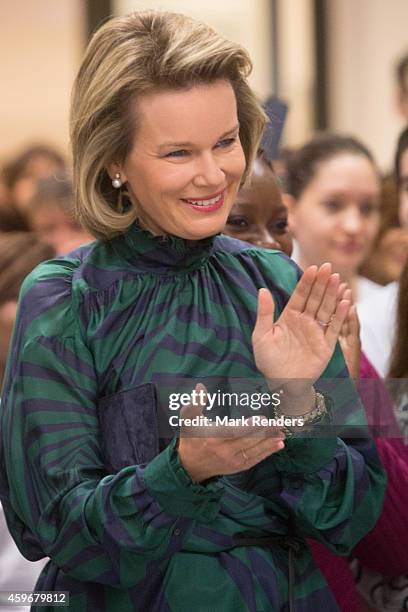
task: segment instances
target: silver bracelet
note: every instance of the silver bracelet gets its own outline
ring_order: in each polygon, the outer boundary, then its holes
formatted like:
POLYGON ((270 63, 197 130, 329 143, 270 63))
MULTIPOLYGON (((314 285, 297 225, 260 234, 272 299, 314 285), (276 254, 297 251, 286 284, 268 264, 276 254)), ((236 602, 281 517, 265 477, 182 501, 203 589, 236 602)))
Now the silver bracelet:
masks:
POLYGON ((287 438, 293 436, 296 431, 301 431, 303 427, 319 423, 328 413, 325 396, 321 393, 317 391, 314 391, 315 396, 315 400, 313 408, 305 413, 296 416, 296 417, 281 413, 275 409, 275 416, 282 416, 292 418, 300 419, 304 422, 302 426, 284 427, 282 428, 287 438))
POLYGON ((319 392, 315 391, 315 403, 313 408, 309 411, 297 417, 302 419, 305 425, 308 424, 313 424, 319 421, 327 414, 327 410, 326 403, 324 395, 319 392))

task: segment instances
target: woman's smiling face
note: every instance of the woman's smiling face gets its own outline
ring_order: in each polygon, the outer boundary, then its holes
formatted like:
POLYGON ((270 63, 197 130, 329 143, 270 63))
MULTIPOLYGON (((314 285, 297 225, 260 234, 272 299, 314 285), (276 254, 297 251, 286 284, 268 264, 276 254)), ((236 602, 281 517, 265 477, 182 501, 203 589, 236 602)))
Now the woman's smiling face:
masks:
POLYGON ((192 240, 208 237, 222 230, 234 201, 246 163, 244 153, 239 138, 239 128, 235 95, 230 82, 219 80, 212 83, 181 90, 169 90, 145 95, 138 99, 134 111, 137 115, 137 126, 132 150, 123 164, 112 164, 109 168, 110 175, 120 172, 132 199, 137 203, 139 224, 156 235, 169 234, 192 240))

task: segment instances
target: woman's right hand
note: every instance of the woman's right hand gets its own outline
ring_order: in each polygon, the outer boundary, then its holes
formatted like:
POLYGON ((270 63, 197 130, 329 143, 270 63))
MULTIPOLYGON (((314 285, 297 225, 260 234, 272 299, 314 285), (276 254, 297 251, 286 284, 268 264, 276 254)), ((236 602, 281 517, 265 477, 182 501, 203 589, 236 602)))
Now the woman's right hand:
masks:
MULTIPOLYGON (((284 448, 284 434, 278 427, 254 425, 250 417, 247 425, 239 426, 226 426, 206 425, 194 427, 181 427, 178 448, 180 461, 192 480, 199 483, 217 475, 227 475, 249 469, 270 455, 284 448)), ((201 415, 206 403, 198 405, 191 404, 183 409, 180 415, 181 418, 191 418, 201 415)), ((198 393, 202 390, 207 394, 206 386, 199 384, 195 387, 198 393)))

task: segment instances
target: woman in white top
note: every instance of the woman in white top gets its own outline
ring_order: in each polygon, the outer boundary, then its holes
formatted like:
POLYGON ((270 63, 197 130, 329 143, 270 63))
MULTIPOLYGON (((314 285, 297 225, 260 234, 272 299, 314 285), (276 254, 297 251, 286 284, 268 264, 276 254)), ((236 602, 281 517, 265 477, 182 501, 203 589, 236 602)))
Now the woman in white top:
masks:
MULTIPOLYGON (((392 347, 398 341, 399 335, 396 331, 396 319, 399 283, 394 281, 376 291, 375 300, 364 300, 359 310, 361 321, 361 337, 365 352, 380 374, 385 377, 389 375, 394 378, 396 373, 389 373, 392 347)), ((398 140, 395 158, 395 175, 397 183, 399 203, 398 211, 400 230, 408 231, 408 127, 401 132, 398 140)))
POLYGON ((380 218, 380 180, 378 170, 370 153, 356 138, 330 134, 324 134, 314 138, 291 155, 288 161, 286 188, 289 194, 285 199, 289 209, 289 224, 296 240, 294 252, 292 256, 303 269, 310 265, 330 261, 334 269, 351 288, 354 300, 357 305, 379 286, 375 283, 358 275, 358 269, 370 250, 379 228, 380 218))

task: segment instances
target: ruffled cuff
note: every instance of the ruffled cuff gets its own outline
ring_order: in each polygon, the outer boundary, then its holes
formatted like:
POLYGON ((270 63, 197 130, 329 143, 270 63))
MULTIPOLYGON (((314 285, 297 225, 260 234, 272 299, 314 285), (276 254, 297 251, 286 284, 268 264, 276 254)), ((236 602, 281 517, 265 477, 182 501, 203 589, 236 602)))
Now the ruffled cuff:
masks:
POLYGON ((330 434, 330 427, 333 423, 332 402, 328 396, 318 393, 318 397, 324 399, 323 407, 316 401, 316 408, 307 414, 304 427, 284 429, 286 435, 285 448, 274 456, 274 461, 278 470, 283 472, 308 474, 318 471, 332 460, 336 452, 337 444, 337 437, 330 434), (324 436, 325 429, 329 435, 324 436), (321 437, 316 436, 317 431, 321 437))
POLYGON ((211 479, 205 484, 199 484, 194 482, 182 465, 176 448, 177 438, 174 438, 167 448, 152 460, 146 467, 144 471, 144 478, 148 491, 161 507, 165 511, 175 515, 195 519, 202 522, 209 522, 214 520, 220 509, 220 502, 224 489, 222 482, 218 479, 211 479))
POLYGON ((273 455, 274 464, 280 472, 307 474, 314 473, 329 463, 335 456, 337 445, 337 438, 299 438, 293 437, 285 442, 285 449, 273 455))

